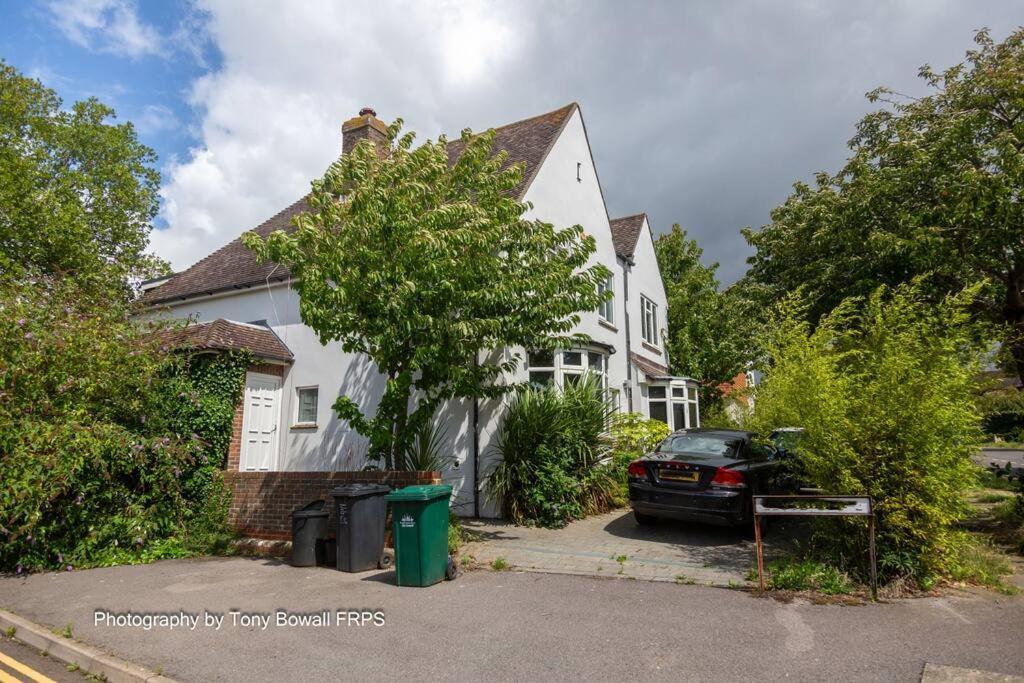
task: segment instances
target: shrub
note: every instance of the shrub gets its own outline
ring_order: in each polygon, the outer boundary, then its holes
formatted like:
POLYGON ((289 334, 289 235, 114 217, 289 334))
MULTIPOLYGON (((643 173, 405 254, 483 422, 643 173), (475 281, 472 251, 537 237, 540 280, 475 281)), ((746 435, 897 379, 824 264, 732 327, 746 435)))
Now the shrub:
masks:
MULTIPOLYGON (((979 418, 972 395, 977 356, 966 310, 972 291, 937 305, 926 303, 913 284, 890 290, 881 287, 866 302, 848 300, 812 329, 793 302, 783 305, 767 344, 771 363, 757 395, 753 420, 758 431, 765 434, 778 425, 794 425, 807 428, 798 452, 811 482, 834 494, 870 495, 875 501, 880 567, 887 578, 910 574, 925 584, 932 576, 948 572, 956 543, 954 525, 968 510, 963 492, 976 480, 970 458, 979 440, 979 418)), ((866 573, 866 524, 862 521, 842 521, 843 532, 819 535, 818 546, 840 568, 863 577, 866 573)))
POLYGON ((668 425, 661 421, 650 419, 639 413, 616 413, 612 418, 610 434, 611 438, 611 447, 615 453, 629 452, 646 453, 653 451, 661 441, 669 435, 670 431, 668 425))
POLYGON ((562 391, 552 388, 524 388, 513 398, 496 437, 495 450, 499 460, 487 478, 486 485, 489 496, 501 502, 504 514, 515 522, 555 528, 586 515, 610 509, 619 499, 619 489, 611 462, 607 434, 614 409, 597 379, 586 375, 577 385, 569 385, 562 391))
POLYGON ((12 570, 107 564, 183 554, 224 531, 226 495, 218 474, 229 433, 234 404, 212 408, 216 402, 202 382, 192 377, 190 361, 160 346, 160 337, 142 335, 128 319, 127 311, 115 303, 97 300, 68 280, 41 277, 18 280, 0 277, 0 480, 0 568, 12 570))
POLYGON ((984 416, 982 426, 985 434, 992 438, 998 437, 1004 440, 1017 442, 1024 441, 1024 393, 1013 388, 990 391, 981 396, 979 400, 979 408, 984 416))

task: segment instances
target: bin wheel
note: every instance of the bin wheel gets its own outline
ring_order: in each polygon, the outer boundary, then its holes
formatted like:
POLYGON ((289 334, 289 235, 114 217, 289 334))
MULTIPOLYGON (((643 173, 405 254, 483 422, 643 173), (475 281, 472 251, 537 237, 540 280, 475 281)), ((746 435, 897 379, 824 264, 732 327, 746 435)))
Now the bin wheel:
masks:
POLYGON ((378 564, 378 569, 388 569, 392 567, 394 562, 394 551, 390 549, 385 549, 379 559, 378 564))
POLYGON ((445 580, 452 581, 457 577, 458 573, 457 566, 454 559, 452 555, 448 555, 447 564, 445 574, 445 580))

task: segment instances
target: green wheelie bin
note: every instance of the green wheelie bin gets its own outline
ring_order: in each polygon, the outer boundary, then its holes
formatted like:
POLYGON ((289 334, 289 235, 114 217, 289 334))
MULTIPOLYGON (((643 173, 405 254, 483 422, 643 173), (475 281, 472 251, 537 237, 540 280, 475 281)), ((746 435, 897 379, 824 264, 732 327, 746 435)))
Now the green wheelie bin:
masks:
POLYGON ((448 540, 449 502, 453 487, 445 485, 416 485, 393 491, 385 498, 391 503, 397 584, 401 586, 430 586, 444 579, 448 563, 448 540))

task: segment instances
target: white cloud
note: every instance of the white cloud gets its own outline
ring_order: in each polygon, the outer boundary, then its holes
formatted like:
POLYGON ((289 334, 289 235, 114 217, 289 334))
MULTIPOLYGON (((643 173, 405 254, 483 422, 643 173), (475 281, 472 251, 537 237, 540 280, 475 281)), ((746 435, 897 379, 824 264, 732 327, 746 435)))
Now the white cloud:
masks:
MULTIPOLYGON (((152 251, 171 261, 176 270, 186 267, 301 197, 341 150, 341 124, 364 106, 373 106, 386 121, 401 116, 422 135, 436 136, 441 131, 456 133, 468 123, 469 108, 442 111, 441 102, 459 102, 458 93, 472 89, 475 98, 482 92, 503 90, 496 77, 516 56, 517 39, 527 28, 506 16, 502 5, 489 5, 487 14, 456 2, 430 6, 417 2, 378 2, 372 14, 351 12, 346 5, 328 0, 288 4, 211 0, 203 6, 210 19, 205 31, 222 52, 222 67, 198 80, 190 91, 191 104, 201 112, 200 143, 184 159, 165 168, 162 216, 169 228, 152 232, 152 251)), ((506 122, 485 119, 484 125, 506 122)))
MULTIPOLYGON (((195 82, 188 96, 199 115, 196 147, 165 169, 163 217, 169 228, 152 232, 153 250, 181 270, 298 199, 341 150, 340 124, 364 106, 373 106, 387 122, 400 115, 423 136, 502 124, 580 101, 612 214, 648 211, 658 232, 679 220, 699 238, 709 260, 720 260, 725 281, 740 275, 748 251, 738 228, 767 222, 770 209, 785 199, 791 183, 820 169, 836 169, 848 152, 845 142, 868 105, 861 94, 883 83, 915 93, 917 66, 926 61, 943 68, 962 59, 974 28, 989 25, 1000 39, 1019 24, 1019 0, 972 3, 874 0, 857 3, 766 3, 753 0, 729 3, 623 2, 588 0, 494 2, 481 0, 377 0, 371 4, 319 0, 285 3, 264 0, 200 0, 205 26, 180 32, 213 43, 222 57, 218 67, 195 82)), ((179 53, 178 37, 165 41, 179 53)), ((78 23, 89 27, 91 13, 78 23)))
POLYGON ((159 32, 139 19, 135 2, 131 0, 51 0, 47 5, 53 21, 66 37, 77 44, 90 49, 135 58, 151 55, 162 56, 166 54, 164 42, 159 32))
POLYGON ((146 136, 176 129, 181 125, 178 119, 169 107, 162 105, 146 105, 140 114, 133 119, 134 124, 138 131, 146 136))

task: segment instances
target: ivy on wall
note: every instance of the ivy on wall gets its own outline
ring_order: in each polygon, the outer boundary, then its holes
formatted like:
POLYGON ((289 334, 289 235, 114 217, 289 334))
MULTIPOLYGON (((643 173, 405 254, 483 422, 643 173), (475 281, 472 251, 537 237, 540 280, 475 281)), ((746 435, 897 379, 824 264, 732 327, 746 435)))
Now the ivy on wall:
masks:
POLYGON ((169 366, 160 399, 161 412, 166 416, 168 428, 179 437, 191 437, 198 442, 195 467, 183 477, 183 495, 189 500, 199 502, 212 494, 211 488, 219 479, 219 473, 224 469, 232 434, 234 413, 243 393, 246 371, 255 359, 250 352, 232 351, 213 354, 183 353, 169 366))
POLYGON ((18 279, 0 277, 0 570, 21 571, 108 565, 211 552, 228 539, 227 512, 230 499, 220 477, 231 436, 233 413, 243 391, 245 370, 253 358, 247 353, 204 354, 174 349, 133 322, 126 309, 98 303, 71 279, 45 277, 18 279))

